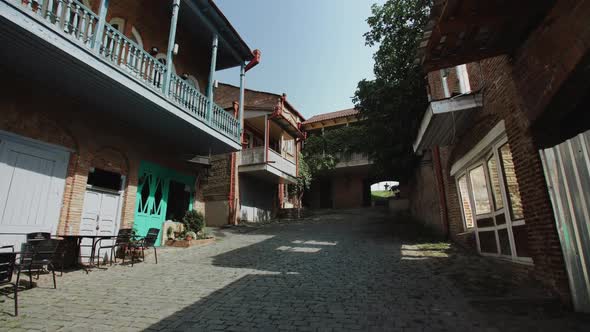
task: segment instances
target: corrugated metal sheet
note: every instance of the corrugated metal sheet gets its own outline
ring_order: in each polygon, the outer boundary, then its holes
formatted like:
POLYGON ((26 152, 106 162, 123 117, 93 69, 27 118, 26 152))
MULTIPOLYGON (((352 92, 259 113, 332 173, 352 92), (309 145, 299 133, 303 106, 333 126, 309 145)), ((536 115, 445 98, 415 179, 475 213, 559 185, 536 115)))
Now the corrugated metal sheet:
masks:
POLYGON ((569 279, 573 302, 577 311, 590 312, 590 175, 590 130, 554 147, 540 151, 541 156, 557 225, 569 279))

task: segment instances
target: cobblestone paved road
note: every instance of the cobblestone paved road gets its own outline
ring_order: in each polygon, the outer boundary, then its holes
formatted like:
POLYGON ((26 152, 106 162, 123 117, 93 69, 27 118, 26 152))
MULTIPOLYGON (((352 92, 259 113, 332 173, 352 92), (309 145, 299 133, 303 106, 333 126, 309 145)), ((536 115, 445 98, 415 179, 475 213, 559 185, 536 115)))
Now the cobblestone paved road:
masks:
POLYGON ((37 288, 20 292, 21 314, 18 318, 11 317, 12 301, 7 299, 0 305, 0 330, 57 330, 86 331, 166 330, 241 331, 253 330, 316 331, 382 330, 391 331, 468 331, 541 330, 554 331, 558 326, 560 331, 575 330, 581 319, 565 313, 548 316, 542 311, 535 317, 526 312, 490 314, 472 305, 469 298, 444 271, 448 258, 444 251, 430 250, 399 237, 400 228, 392 227, 391 219, 374 212, 355 212, 322 215, 311 222, 292 224, 276 224, 249 231, 223 231, 214 245, 199 248, 162 250, 157 266, 150 255, 145 262, 133 266, 114 266, 105 271, 96 270, 87 275, 81 272, 71 272, 58 279, 58 290, 52 289, 49 279, 42 278, 37 288))

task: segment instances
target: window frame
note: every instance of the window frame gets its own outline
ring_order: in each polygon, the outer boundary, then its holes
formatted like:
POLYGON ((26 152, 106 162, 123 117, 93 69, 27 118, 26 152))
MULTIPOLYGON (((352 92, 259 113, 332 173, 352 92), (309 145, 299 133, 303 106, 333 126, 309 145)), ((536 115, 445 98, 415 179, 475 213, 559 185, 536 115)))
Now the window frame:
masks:
POLYGON ((529 265, 533 265, 533 261, 531 257, 525 257, 517 256, 516 245, 512 228, 515 227, 526 225, 526 218, 512 221, 512 203, 508 198, 508 190, 501 164, 500 152, 500 148, 509 143, 505 133, 481 151, 484 152, 467 164, 459 171, 454 175, 455 183, 458 193, 459 204, 461 205, 461 215, 465 231, 475 232, 478 253, 483 256, 487 256, 529 265), (470 176, 470 172, 483 165, 483 167, 491 212, 485 214, 477 215, 470 176), (503 207, 498 209, 494 199, 493 184, 488 167, 488 161, 494 157, 497 167, 498 179, 503 207), (466 218, 459 181, 464 176, 466 181, 470 207, 472 212, 473 227, 467 227, 466 218), (494 231, 496 242, 496 253, 482 252, 479 233, 494 231), (510 255, 502 254, 499 233, 502 229, 507 231, 510 248, 510 255), (493 226, 480 227, 477 220, 492 218, 493 222, 493 226), (504 215, 505 224, 498 224, 496 221, 498 216, 504 215))

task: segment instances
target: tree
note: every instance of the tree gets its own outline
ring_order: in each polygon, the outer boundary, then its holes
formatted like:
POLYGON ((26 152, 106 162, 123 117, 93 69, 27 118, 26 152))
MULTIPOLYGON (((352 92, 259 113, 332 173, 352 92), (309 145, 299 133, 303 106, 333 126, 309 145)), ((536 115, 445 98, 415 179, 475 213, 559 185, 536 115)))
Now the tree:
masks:
POLYGON ((427 101, 425 97, 426 85, 421 68, 415 61, 419 38, 428 19, 431 0, 388 0, 384 5, 372 5, 372 15, 367 20, 371 30, 364 35, 368 46, 380 45, 374 56, 375 64, 374 69, 375 79, 359 81, 353 100, 365 118, 366 134, 366 145, 372 147, 371 155, 379 175, 403 179, 408 176, 413 167, 414 159, 412 145, 420 121, 427 107, 427 101))
POLYGON ((301 218, 302 201, 305 191, 310 189, 312 180, 313 180, 313 175, 308 164, 307 158, 305 157, 303 153, 299 152, 298 161, 298 172, 297 181, 295 185, 289 187, 292 195, 296 195, 298 204, 298 218, 301 218))

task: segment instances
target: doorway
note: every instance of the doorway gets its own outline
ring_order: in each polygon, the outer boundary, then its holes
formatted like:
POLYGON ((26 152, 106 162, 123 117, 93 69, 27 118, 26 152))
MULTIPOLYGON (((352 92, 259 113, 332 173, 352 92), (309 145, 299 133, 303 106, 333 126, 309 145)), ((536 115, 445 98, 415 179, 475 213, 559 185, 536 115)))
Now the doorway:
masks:
MULTIPOLYGON (((115 236, 119 227, 122 208, 122 200, 124 189, 125 177, 118 173, 92 168, 89 173, 84 199, 79 235, 92 235, 111 236, 115 236)), ((83 239, 81 245, 81 257, 90 257, 92 243, 92 239, 83 239)), ((108 256, 111 252, 103 252, 108 256)))
POLYGON ((171 169, 163 167, 154 163, 142 161, 140 165, 137 192, 134 228, 141 236, 145 236, 150 228, 156 228, 160 230, 156 244, 157 245, 161 244, 162 234, 162 224, 171 217, 180 222, 185 212, 192 209, 192 191, 195 181, 195 176, 188 176, 171 169))

